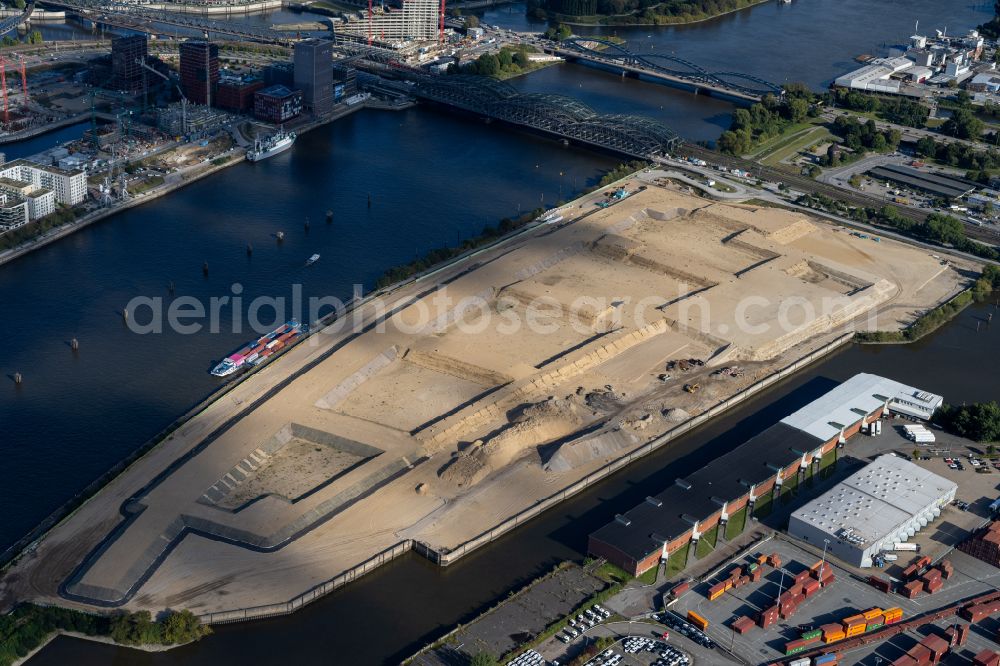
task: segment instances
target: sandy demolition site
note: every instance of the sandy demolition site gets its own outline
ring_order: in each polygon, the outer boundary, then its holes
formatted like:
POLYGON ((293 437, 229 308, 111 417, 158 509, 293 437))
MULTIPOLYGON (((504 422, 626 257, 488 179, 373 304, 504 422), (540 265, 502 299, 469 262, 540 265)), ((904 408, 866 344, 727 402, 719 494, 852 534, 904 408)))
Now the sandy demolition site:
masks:
POLYGON ((567 219, 543 226, 364 306, 364 322, 373 322, 380 309, 391 315, 384 325, 365 331, 326 329, 238 386, 200 413, 53 531, 3 577, 2 601, 31 599, 86 607, 187 608, 203 613, 284 602, 407 538, 446 552, 833 338, 875 312, 881 328, 897 328, 956 292, 965 279, 953 267, 903 243, 866 240, 803 215, 771 208, 717 203, 668 188, 652 172, 625 184, 635 194, 601 210, 602 192, 574 203, 562 213, 567 219), (230 420, 231 425, 203 446, 206 436, 230 420), (289 377, 288 385, 267 398, 265 392, 289 377))

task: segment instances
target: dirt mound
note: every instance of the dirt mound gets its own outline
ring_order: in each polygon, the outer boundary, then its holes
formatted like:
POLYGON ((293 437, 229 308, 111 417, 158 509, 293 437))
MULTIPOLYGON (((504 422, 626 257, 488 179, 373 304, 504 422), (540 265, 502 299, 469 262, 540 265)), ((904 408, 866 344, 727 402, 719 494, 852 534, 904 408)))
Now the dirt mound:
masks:
POLYGON ((817 228, 806 220, 802 219, 780 229, 764 234, 768 240, 781 245, 786 245, 815 232, 817 228))
POLYGON ((512 416, 512 422, 486 441, 479 440, 457 454, 453 460, 440 474, 442 480, 460 486, 471 486, 541 444, 569 435, 578 429, 584 421, 579 406, 572 400, 550 398, 544 401, 526 406, 516 411, 512 416))
POLYGON ((662 411, 662 414, 665 420, 670 423, 681 423, 690 419, 691 415, 683 409, 679 408, 667 408, 662 411))

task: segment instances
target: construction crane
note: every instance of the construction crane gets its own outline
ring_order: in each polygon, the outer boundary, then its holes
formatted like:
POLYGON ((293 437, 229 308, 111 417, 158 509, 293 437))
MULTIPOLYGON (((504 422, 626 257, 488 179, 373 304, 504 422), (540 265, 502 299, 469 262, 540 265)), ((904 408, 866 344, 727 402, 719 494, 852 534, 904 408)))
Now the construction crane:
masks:
MULTIPOLYGON (((148 65, 142 58, 138 58, 136 61, 143 69, 151 72, 163 79, 169 84, 173 82, 181 98, 182 108, 182 129, 184 135, 188 135, 188 127, 186 111, 188 101, 179 84, 174 83, 170 77, 163 73, 148 65)), ((146 88, 144 80, 144 96, 146 88)))

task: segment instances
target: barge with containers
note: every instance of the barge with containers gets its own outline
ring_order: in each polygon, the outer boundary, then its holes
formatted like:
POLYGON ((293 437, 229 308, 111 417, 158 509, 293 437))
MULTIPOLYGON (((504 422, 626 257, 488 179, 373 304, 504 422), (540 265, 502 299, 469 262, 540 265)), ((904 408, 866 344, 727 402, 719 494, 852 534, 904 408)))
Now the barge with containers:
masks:
POLYGON ((246 345, 239 350, 228 356, 212 369, 211 374, 218 377, 228 376, 244 368, 254 367, 264 363, 308 330, 306 326, 292 319, 265 335, 246 345))

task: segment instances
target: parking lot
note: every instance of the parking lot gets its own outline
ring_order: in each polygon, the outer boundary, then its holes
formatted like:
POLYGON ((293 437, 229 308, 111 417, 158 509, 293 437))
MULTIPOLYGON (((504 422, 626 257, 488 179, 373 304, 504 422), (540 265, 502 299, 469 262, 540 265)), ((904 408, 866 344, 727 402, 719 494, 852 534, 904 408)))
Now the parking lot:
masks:
MULTIPOLYGON (((896 594, 888 595, 867 584, 834 559, 826 558, 836 577, 834 583, 807 599, 791 618, 780 621, 766 630, 756 626, 742 636, 731 629, 732 620, 744 615, 755 619, 759 611, 773 604, 779 593, 791 586, 794 575, 820 561, 821 553, 783 538, 776 538, 767 543, 763 549, 766 553, 777 552, 782 559, 782 570, 768 568, 761 581, 730 590, 717 600, 709 601, 706 596, 707 588, 722 579, 718 576, 696 586, 671 607, 683 617, 691 609, 709 621, 708 636, 718 643, 754 663, 771 660, 783 656, 785 643, 798 637, 802 626, 814 627, 834 622, 872 607, 901 607, 904 612, 904 620, 1000 586, 1000 570, 959 552, 948 555, 955 568, 955 575, 934 595, 923 594, 910 601, 896 594)), ((724 576, 730 567, 724 567, 719 575, 724 576)), ((866 575, 880 570, 864 570, 866 575)))

